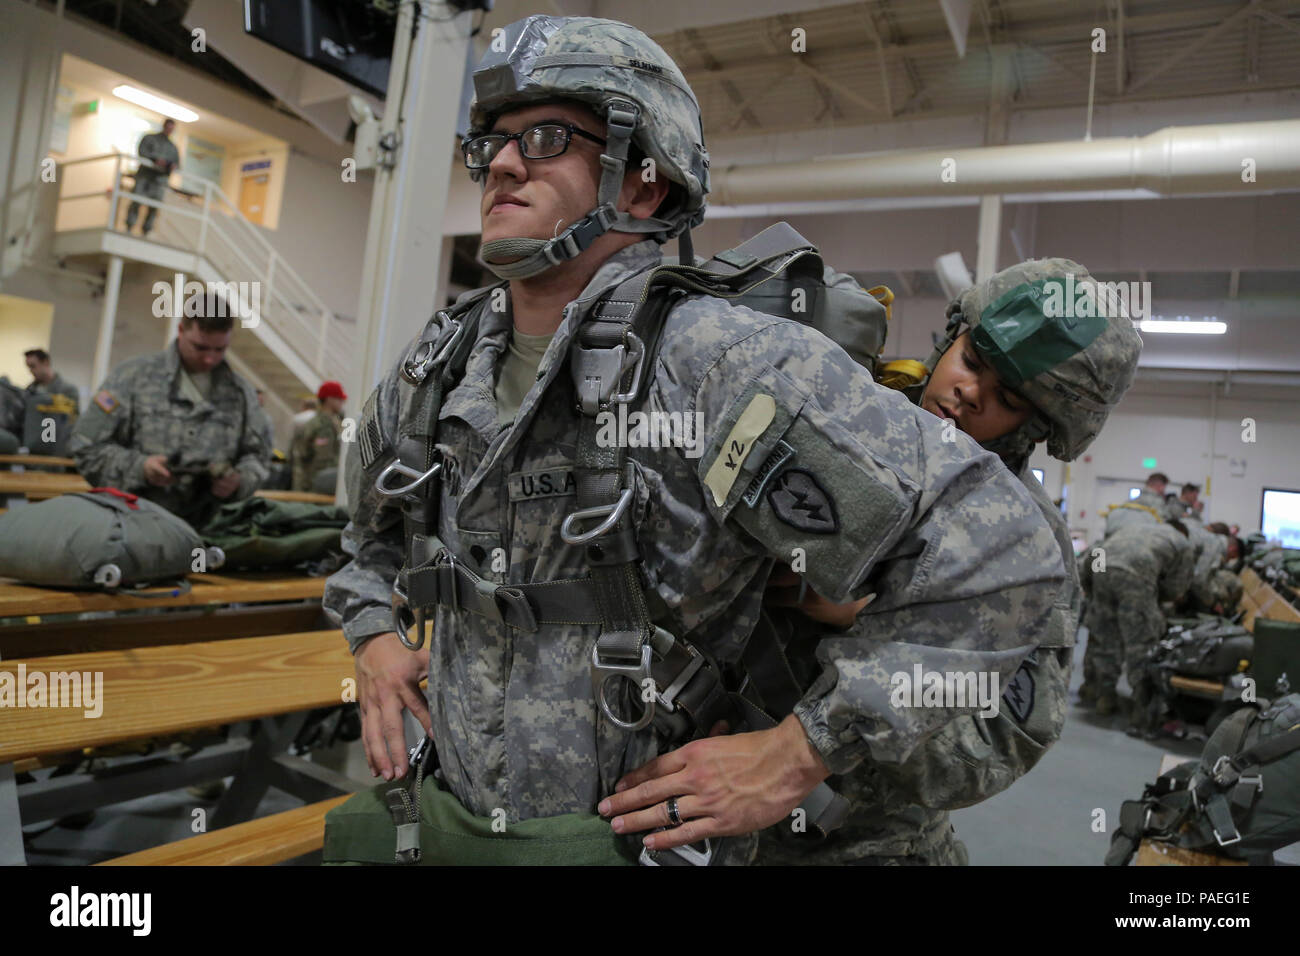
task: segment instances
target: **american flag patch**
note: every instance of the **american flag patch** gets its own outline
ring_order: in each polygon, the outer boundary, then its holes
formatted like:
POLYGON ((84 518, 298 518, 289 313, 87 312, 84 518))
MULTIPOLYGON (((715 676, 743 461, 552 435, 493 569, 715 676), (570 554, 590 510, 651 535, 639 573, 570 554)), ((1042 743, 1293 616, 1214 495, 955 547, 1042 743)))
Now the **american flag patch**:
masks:
POLYGON ((119 406, 118 402, 107 390, 101 390, 96 395, 94 401, 97 406, 106 413, 113 413, 119 406))

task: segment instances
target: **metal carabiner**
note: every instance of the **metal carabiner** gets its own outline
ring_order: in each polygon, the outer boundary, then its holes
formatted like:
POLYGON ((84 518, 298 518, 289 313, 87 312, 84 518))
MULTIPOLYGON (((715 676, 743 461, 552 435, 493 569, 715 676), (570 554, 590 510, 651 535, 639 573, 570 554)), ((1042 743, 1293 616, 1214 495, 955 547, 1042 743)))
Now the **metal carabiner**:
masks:
MULTIPOLYGON (((710 866, 714 850, 708 838, 703 841, 704 847, 703 851, 696 850, 692 844, 688 844, 663 850, 653 851, 657 853, 674 853, 683 860, 686 864, 694 866, 710 866)), ((639 863, 644 866, 664 866, 655 860, 651 851, 643 847, 640 854, 639 863)), ((671 828, 661 828, 652 832, 662 832, 671 828)))
POLYGON ((610 706, 605 692, 609 681, 620 676, 632 681, 640 695, 645 679, 652 678, 651 666, 652 658, 651 645, 647 642, 641 646, 641 658, 637 664, 608 664, 602 661, 598 645, 593 645, 591 657, 591 671, 594 695, 603 714, 619 729, 630 732, 638 731, 649 725, 655 714, 656 700, 652 699, 646 702, 641 716, 634 722, 625 721, 616 715, 610 706))
POLYGON ((436 463, 428 470, 422 473, 405 465, 399 460, 394 460, 379 474, 374 483, 374 490, 383 497, 390 498, 403 496, 409 494, 421 486, 438 472, 443 467, 441 462, 436 463), (388 488, 385 483, 385 479, 394 472, 414 480, 398 488, 388 488))
POLYGON ((563 541, 567 544, 576 546, 586 544, 602 536, 614 527, 623 516, 631 502, 632 496, 632 488, 623 489, 617 502, 609 505, 600 505, 570 513, 563 521, 560 534, 563 541), (572 522, 602 517, 606 519, 589 531, 579 534, 572 530, 572 522))
POLYGON ((393 629, 400 641, 408 650, 417 651, 423 647, 426 637, 426 618, 422 609, 411 607, 407 601, 406 595, 401 591, 399 583, 395 581, 393 586, 391 600, 391 609, 393 629), (412 643, 406 635, 411 626, 417 629, 416 641, 412 643))

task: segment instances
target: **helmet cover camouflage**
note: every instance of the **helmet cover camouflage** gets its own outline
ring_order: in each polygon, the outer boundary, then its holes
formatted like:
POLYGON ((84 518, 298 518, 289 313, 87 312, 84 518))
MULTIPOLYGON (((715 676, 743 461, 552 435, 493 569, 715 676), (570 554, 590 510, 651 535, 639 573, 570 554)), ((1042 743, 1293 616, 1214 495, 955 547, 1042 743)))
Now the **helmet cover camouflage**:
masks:
POLYGON ((660 209, 660 218, 638 222, 622 214, 614 230, 645 232, 664 242, 703 220, 708 183, 708 155, 705 149, 698 101, 680 69, 661 47, 638 29, 617 21, 596 18, 535 15, 510 24, 496 37, 473 74, 475 98, 471 105, 469 137, 486 132, 499 113, 531 104, 562 99, 578 100, 590 106, 604 120, 610 107, 629 100, 638 112, 632 140, 667 178, 683 187, 683 199, 672 209, 660 209))
POLYGON ((1121 300, 1093 279, 1084 267, 1069 259, 1029 260, 1004 270, 961 294, 956 303, 962 320, 970 326, 972 345, 997 373, 1002 382, 1036 408, 1037 416, 1011 436, 1010 447, 1023 446, 1025 451, 1039 438, 1046 437, 1049 455, 1063 461, 1072 461, 1088 447, 1133 381, 1142 342, 1121 300))

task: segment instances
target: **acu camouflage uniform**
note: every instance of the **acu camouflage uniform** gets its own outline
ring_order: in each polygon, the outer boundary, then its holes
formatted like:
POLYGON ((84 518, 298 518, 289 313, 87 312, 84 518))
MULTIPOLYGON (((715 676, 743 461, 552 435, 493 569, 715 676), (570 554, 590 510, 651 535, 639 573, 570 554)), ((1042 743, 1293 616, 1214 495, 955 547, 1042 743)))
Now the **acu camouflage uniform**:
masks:
POLYGON ((1136 498, 1126 502, 1112 505, 1106 514, 1104 536, 1107 537, 1124 527, 1135 525, 1154 524, 1167 518, 1167 506, 1163 497, 1145 486, 1136 498))
POLYGON ((1116 686, 1122 667, 1126 668, 1130 685, 1137 693, 1143 678, 1145 657, 1165 633, 1165 623, 1158 603, 1180 599, 1191 582, 1195 553, 1188 539, 1170 525, 1154 523, 1123 528, 1103 541, 1105 567, 1091 574, 1091 595, 1086 622, 1090 632, 1085 657, 1085 676, 1096 685, 1099 695, 1116 696, 1116 686))
MULTIPOLYGON (((728 665, 736 661, 758 619, 766 582, 775 563, 805 549, 809 584, 836 602, 877 595, 846 633, 826 636, 815 648, 820 674, 794 710, 813 744, 837 776, 870 762, 901 763, 934 731, 977 707, 897 709, 891 705, 891 674, 920 664, 926 671, 994 671, 1005 684, 1042 637, 1064 574, 1058 547, 1031 496, 998 459, 964 436, 945 443, 941 422, 879 385, 838 346, 808 327, 706 297, 690 296, 671 308, 642 411, 704 414, 703 455, 696 459, 681 449, 630 448, 632 508, 644 587, 660 625, 728 665), (704 484, 716 460, 734 450, 731 435, 739 416, 760 395, 772 399, 773 416, 741 455, 730 485, 704 484), (773 502, 782 477, 798 468, 826 495, 817 522, 773 502), (793 459, 770 474, 752 504, 742 500, 780 440, 795 450, 793 459)), ((599 627, 593 623, 549 624, 532 633, 443 604, 437 608, 430 646, 429 695, 436 749, 447 786, 470 811, 483 817, 502 807, 511 821, 593 810, 618 778, 671 746, 652 730, 627 735, 612 727, 593 701, 589 664, 599 627)), ((591 301, 632 273, 660 262, 657 246, 643 241, 609 258, 565 315, 514 422, 498 425, 493 373, 506 346, 512 317, 486 310, 462 380, 444 396, 436 443, 443 465, 438 536, 459 562, 493 584, 532 584, 586 577, 584 550, 563 544, 559 525, 574 508, 572 469, 579 421, 567 358, 578 321, 591 301)), ((355 651, 368 637, 391 631, 390 590, 403 558, 401 514, 348 466, 353 517, 343 537, 353 561, 328 581, 324 605, 355 651)), ((368 401, 360 433, 396 434, 412 392, 393 370, 368 401)))
MULTIPOLYGON (((1126 317, 1121 316, 1075 353, 1016 389, 1033 396, 1037 415, 1011 435, 985 443, 986 448, 997 451, 1030 494, 1053 533, 1067 575, 1059 586, 1047 626, 1036 634, 1038 646, 1004 687, 996 716, 963 715, 937 731, 900 765, 864 763, 849 776, 827 782, 852 801, 847 823, 821 842, 795 841, 779 825, 764 832, 759 859, 772 863, 965 864, 968 854, 951 827, 948 811, 976 804, 1004 790, 1031 769, 1059 737, 1066 717, 1068 688, 1082 595, 1071 538, 1064 518, 1029 468, 1029 455, 1038 439, 1046 440, 1052 456, 1071 461, 1084 451, 1131 383, 1142 343, 1126 317), (1063 399, 1044 395, 1053 378, 1061 383, 1063 399)), ((1022 262, 963 294, 954 305, 969 325, 978 326, 984 314, 1020 286, 1072 274, 1081 286, 1092 279, 1084 267, 1066 258, 1022 262)), ((960 322, 950 324, 946 337, 927 363, 931 369, 961 333, 960 322)), ((924 383, 906 391, 919 404, 924 383)))
POLYGON ((318 476, 328 469, 336 469, 338 465, 341 427, 341 418, 322 409, 295 435, 291 449, 291 459, 293 471, 293 491, 311 491, 318 476))
POLYGON ((211 472, 236 468, 242 480, 228 502, 250 497, 268 476, 271 439, 253 388, 223 362, 212 369, 210 398, 196 404, 181 390, 182 362, 175 342, 163 351, 130 359, 112 371, 81 416, 68 447, 80 472, 92 486, 111 486, 146 497, 196 526, 202 525, 223 501, 210 493, 211 472), (142 467, 146 458, 157 453, 169 457, 169 469, 207 467, 210 474, 175 474, 172 485, 162 488, 147 483, 142 467))
MULTIPOLYGON (((173 141, 160 131, 143 136, 138 145, 138 154, 142 159, 136 172, 132 193, 142 195, 157 201, 163 201, 170 173, 179 168, 179 154, 173 141), (172 164, 166 173, 152 162, 164 162, 172 164)), ((148 206, 142 229, 146 235, 152 230, 158 210, 157 206, 148 206)), ((126 225, 128 230, 135 224, 141 203, 133 202, 128 207, 126 225)))

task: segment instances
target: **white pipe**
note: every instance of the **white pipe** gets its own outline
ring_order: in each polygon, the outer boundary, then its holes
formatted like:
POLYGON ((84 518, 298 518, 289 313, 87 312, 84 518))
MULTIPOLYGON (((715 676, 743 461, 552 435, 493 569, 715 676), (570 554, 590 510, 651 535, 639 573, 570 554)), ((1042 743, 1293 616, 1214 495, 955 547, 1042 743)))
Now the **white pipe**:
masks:
POLYGON ((1076 192, 1109 189, 1146 189, 1165 196, 1212 192, 1258 192, 1300 188, 1300 119, 1168 128, 1140 137, 998 146, 901 151, 866 155, 822 157, 804 161, 726 167, 713 173, 709 200, 720 205, 849 200, 874 197, 982 195, 992 193, 1076 192), (1242 182, 1244 160, 1254 160, 1255 182, 1242 182), (941 177, 945 160, 955 161, 955 177, 941 177))

